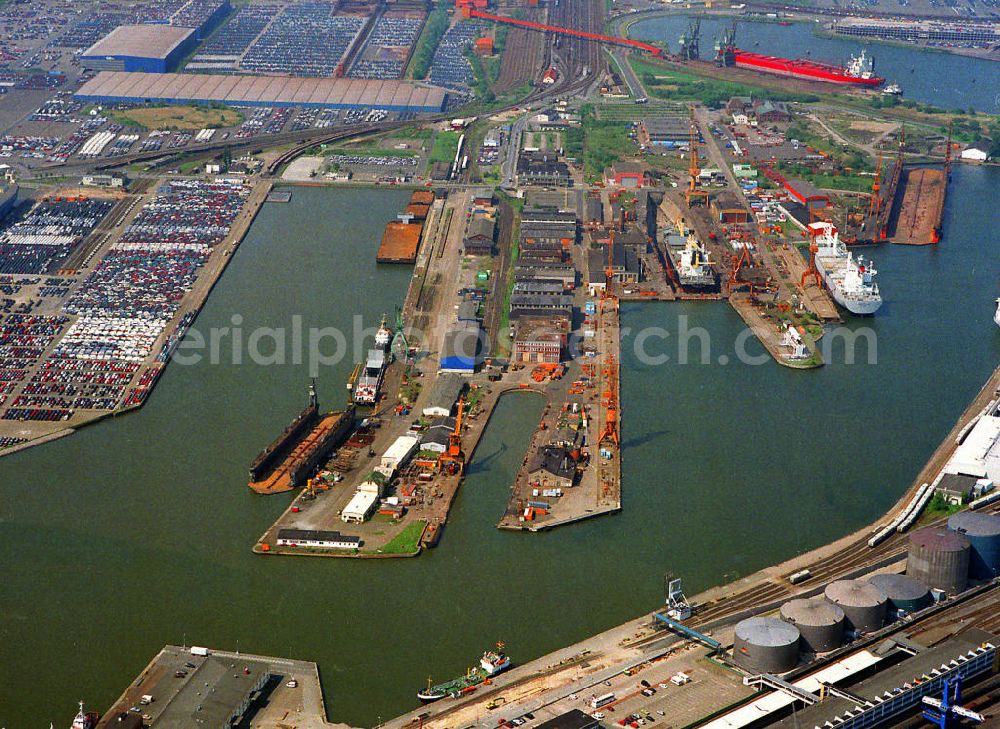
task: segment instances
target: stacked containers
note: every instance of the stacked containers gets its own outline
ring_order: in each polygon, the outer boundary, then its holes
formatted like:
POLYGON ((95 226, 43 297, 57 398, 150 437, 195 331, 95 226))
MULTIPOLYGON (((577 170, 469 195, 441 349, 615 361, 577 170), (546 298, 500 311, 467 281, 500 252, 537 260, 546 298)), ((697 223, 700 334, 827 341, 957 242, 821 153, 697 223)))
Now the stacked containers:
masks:
POLYGON ((752 617, 742 621, 735 626, 734 659, 737 664, 747 670, 760 673, 785 673, 798 664, 800 632, 795 626, 776 618, 762 617, 752 617))
POLYGON ((907 562, 906 574, 931 589, 937 589, 951 595, 962 592, 967 586, 970 556, 970 542, 965 536, 948 528, 931 526, 918 530, 910 535, 907 562))
POLYGON ((819 653, 836 649, 842 645, 844 632, 845 616, 843 609, 819 597, 808 599, 797 599, 789 601, 782 606, 780 612, 782 619, 796 626, 800 630, 802 650, 819 653))
POLYGON ((964 536, 970 543, 969 577, 978 580, 990 580, 1000 575, 1000 516, 996 515, 965 511, 954 515, 948 519, 948 528, 964 536))
POLYGON ((848 628, 858 633, 866 633, 878 630, 885 624, 887 605, 886 595, 875 585, 858 580, 841 580, 830 583, 825 589, 824 594, 827 600, 841 608, 845 615, 845 623, 848 628))
POLYGON ((928 588, 923 584, 912 577, 904 574, 885 573, 872 576, 868 581, 884 592, 889 602, 894 609, 907 613, 915 612, 930 605, 932 601, 928 588))

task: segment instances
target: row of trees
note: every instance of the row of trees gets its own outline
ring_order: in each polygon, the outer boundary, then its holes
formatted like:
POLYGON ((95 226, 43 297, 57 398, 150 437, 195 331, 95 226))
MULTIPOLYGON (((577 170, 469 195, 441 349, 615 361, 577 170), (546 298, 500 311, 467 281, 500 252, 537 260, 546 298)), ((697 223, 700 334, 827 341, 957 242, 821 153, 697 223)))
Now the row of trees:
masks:
POLYGON ((420 80, 425 78, 429 72, 436 48, 449 26, 449 19, 443 1, 431 13, 428 18, 418 46, 414 53, 413 70, 413 78, 420 80))

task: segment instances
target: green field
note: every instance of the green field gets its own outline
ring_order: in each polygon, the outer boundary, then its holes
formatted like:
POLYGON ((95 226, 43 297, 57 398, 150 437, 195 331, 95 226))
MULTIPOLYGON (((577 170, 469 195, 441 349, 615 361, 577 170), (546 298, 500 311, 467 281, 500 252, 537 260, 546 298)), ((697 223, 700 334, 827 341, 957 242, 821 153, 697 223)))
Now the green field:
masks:
POLYGON ((417 552, 419 540, 426 525, 426 521, 422 520, 417 520, 405 526, 401 532, 378 551, 383 554, 411 554, 417 552))
POLYGON ((418 38, 409 68, 410 74, 414 79, 424 79, 429 71, 434 54, 441 39, 449 27, 449 20, 446 8, 448 4, 443 0, 439 0, 436 7, 429 15, 418 38))
POLYGON ((461 136, 460 133, 452 131, 442 131, 436 136, 430 156, 431 162, 453 162, 458 149, 458 143, 461 136))
POLYGON ((141 107, 124 111, 113 111, 109 115, 121 123, 146 129, 185 130, 193 130, 207 128, 236 127, 243 119, 243 115, 235 109, 200 106, 160 106, 158 107, 141 107))
POLYGON ((789 93, 757 86, 703 77, 684 71, 653 64, 631 56, 630 63, 653 98, 674 101, 696 101, 713 108, 720 108, 733 96, 763 96, 776 101, 791 101, 814 102, 820 99, 815 95, 789 93))
POLYGON ((418 153, 410 150, 404 150, 373 148, 369 147, 360 149, 347 146, 342 147, 329 147, 323 150, 323 155, 345 155, 375 157, 389 157, 410 158, 418 156, 418 153))
POLYGON ((600 179, 605 168, 629 155, 635 154, 638 150, 635 142, 628 137, 628 132, 624 122, 599 120, 592 105, 586 105, 581 110, 581 131, 570 129, 565 138, 565 152, 567 156, 579 158, 582 150, 586 179, 591 182, 600 179))
POLYGON ((677 102, 672 102, 661 100, 652 100, 648 103, 640 105, 628 100, 617 102, 612 101, 598 102, 593 105, 596 117, 602 121, 619 121, 624 122, 637 121, 656 115, 667 115, 688 114, 687 105, 677 102))

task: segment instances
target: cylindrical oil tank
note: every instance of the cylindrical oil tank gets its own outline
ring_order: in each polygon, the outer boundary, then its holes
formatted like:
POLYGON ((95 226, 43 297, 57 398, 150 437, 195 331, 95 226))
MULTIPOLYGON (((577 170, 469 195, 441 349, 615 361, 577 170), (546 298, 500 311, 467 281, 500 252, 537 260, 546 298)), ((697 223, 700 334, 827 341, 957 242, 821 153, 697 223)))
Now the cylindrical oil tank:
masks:
POLYGON ((1000 515, 966 511, 955 514, 948 519, 948 528, 965 536, 970 542, 969 576, 974 579, 988 580, 1000 575, 1000 515))
POLYGON ((848 628, 860 633, 872 632, 881 629, 885 622, 887 607, 887 597, 876 585, 858 580, 840 580, 830 583, 825 589, 824 594, 827 600, 841 608, 845 615, 845 623, 848 628))
POLYGON ((794 625, 799 629, 801 637, 801 646, 803 650, 818 653, 834 650, 842 645, 844 635, 845 613, 840 607, 819 597, 807 599, 797 599, 789 601, 782 606, 780 612, 782 619, 794 625))
POLYGON ((751 617, 738 623, 735 628, 734 659, 738 665, 750 671, 761 673, 785 673, 798 664, 800 632, 795 626, 776 618, 762 617, 751 617))
POLYGON ((960 593, 966 588, 969 573, 970 543, 966 537, 945 527, 935 527, 931 526, 916 531, 910 534, 907 561, 906 574, 924 584, 931 589, 939 589, 950 595, 960 593))
POLYGON ((915 612, 930 605, 932 600, 929 590, 924 584, 913 578, 904 574, 884 573, 875 575, 869 578, 869 582, 879 588, 886 596, 890 604, 894 609, 910 613, 915 612))

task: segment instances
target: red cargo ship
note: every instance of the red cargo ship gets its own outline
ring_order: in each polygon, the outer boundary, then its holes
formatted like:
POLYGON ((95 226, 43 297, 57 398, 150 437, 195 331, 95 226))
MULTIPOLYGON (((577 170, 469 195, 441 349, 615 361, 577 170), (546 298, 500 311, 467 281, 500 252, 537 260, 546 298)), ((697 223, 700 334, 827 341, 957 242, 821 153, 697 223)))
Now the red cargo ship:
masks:
POLYGON ((855 84, 872 87, 880 86, 885 81, 874 73, 872 59, 862 51, 860 55, 852 58, 846 67, 803 59, 790 59, 754 53, 731 47, 729 52, 735 66, 781 75, 840 84, 855 84))

